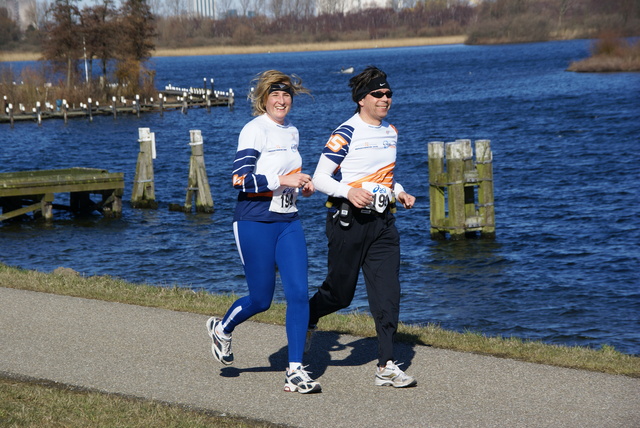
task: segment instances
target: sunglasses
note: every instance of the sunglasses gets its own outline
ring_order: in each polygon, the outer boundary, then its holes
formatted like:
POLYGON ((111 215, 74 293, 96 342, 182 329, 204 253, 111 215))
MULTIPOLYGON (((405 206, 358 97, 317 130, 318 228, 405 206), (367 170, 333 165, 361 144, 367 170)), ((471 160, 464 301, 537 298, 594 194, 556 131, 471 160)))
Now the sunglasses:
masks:
POLYGON ((369 93, 369 95, 373 96, 375 98, 379 99, 386 95, 388 98, 392 98, 392 94, 393 94, 391 90, 385 92, 381 91, 374 91, 369 93))

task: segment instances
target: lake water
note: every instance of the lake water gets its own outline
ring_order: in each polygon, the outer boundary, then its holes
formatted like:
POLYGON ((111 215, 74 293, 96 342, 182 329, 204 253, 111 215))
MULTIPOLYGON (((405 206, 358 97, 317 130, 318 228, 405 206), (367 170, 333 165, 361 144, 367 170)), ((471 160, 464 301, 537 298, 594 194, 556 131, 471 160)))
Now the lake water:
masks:
MULTIPOLYGON (((297 97, 290 117, 300 130, 304 171, 311 173, 329 133, 354 112, 346 81, 350 76, 337 73, 342 67, 376 65, 388 72, 395 99, 388 119, 400 130, 397 179, 418 199, 414 210, 399 210, 397 223, 402 237, 402 321, 410 323, 436 323, 447 329, 538 340, 555 344, 601 347, 604 343, 629 354, 640 354, 640 73, 578 74, 565 71, 570 62, 588 56, 589 40, 503 46, 439 46, 345 51, 190 57, 152 59, 158 85, 201 86, 204 79, 215 78, 216 90, 233 89, 237 96, 235 109, 191 110, 185 116, 178 111, 147 115, 70 120, 67 126, 62 122, 0 124, 0 172, 84 166, 125 173, 126 186, 122 219, 110 220, 97 216, 79 219, 59 213, 51 225, 28 221, 0 223, 0 260, 6 264, 49 272, 62 265, 88 275, 113 275, 133 282, 204 289, 216 293, 246 293, 242 269, 233 238, 231 221, 236 194, 230 184, 230 171, 240 128, 251 118, 249 104, 245 99, 252 76, 270 67, 300 75, 314 95, 297 97), (494 158, 494 185, 497 235, 495 240, 432 241, 429 236, 427 142, 490 139, 494 158), (192 128, 202 130, 207 170, 216 208, 212 215, 169 212, 168 203, 184 204, 190 155, 189 132, 192 128), (157 155, 154 165, 158 210, 135 210, 128 205, 139 147, 137 130, 146 126, 156 133, 157 155)), ((310 293, 321 284, 326 270, 323 196, 319 194, 299 202, 310 254, 310 293)), ((360 287, 351 309, 368 310, 364 287, 360 287)), ((29 63, 13 63, 15 70, 29 63)), ((284 300, 279 287, 277 300, 284 300)))

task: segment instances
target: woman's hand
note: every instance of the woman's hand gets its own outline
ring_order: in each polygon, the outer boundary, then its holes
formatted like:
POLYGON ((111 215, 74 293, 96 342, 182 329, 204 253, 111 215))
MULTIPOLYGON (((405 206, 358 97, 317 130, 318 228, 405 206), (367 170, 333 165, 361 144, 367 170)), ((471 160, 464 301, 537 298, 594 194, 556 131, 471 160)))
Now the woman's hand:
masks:
POLYGON ((294 173, 292 174, 284 175, 278 177, 280 185, 281 186, 289 187, 294 188, 304 188, 308 183, 312 183, 311 178, 308 174, 300 173, 294 173))

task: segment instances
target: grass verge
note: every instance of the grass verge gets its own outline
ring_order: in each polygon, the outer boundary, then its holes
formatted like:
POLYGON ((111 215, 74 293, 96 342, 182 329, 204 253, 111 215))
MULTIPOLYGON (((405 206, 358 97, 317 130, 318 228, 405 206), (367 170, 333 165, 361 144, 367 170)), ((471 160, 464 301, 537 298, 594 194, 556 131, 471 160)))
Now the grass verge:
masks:
POLYGON ((80 389, 48 382, 34 381, 28 379, 0 378, 0 427, 93 427, 98 428, 125 427, 218 428, 273 428, 281 425, 232 417, 194 409, 190 409, 154 401, 150 401, 80 389))

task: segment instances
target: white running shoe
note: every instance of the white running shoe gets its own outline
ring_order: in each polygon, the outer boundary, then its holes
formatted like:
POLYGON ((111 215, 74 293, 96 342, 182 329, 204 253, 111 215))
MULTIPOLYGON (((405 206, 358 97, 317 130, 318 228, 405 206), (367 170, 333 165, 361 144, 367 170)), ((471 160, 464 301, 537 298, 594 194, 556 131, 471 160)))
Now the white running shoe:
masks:
POLYGON ((417 382, 414 378, 405 374, 393 361, 388 361, 385 367, 377 367, 376 369, 375 386, 392 386, 397 388, 416 386, 417 382))
POLYGON ((303 394, 321 392, 321 385, 316 381, 310 378, 309 373, 305 370, 306 366, 297 369, 290 373, 288 369, 285 374, 285 381, 284 392, 298 392, 303 394))
POLYGON ((208 333, 212 340, 211 350, 214 357, 220 362, 225 365, 229 365, 233 363, 234 358, 231 349, 231 339, 224 339, 217 334, 215 330, 217 325, 223 321, 216 317, 210 317, 206 323, 208 333))
POLYGON ((309 352, 310 352, 311 349, 312 339, 318 329, 316 325, 314 325, 309 327, 306 334, 306 338, 304 352, 305 354, 309 352))

